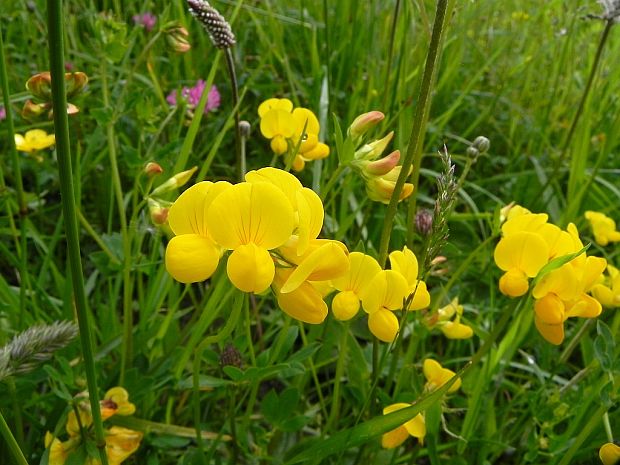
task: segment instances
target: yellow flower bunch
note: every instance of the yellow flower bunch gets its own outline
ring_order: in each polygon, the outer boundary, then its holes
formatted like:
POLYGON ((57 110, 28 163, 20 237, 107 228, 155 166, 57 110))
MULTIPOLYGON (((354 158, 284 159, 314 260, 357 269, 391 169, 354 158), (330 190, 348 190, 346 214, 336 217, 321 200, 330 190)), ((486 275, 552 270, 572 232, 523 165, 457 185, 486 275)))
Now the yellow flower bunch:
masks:
POLYGON ((14 135, 15 144, 18 151, 30 153, 49 148, 55 144, 55 134, 47 134, 44 130, 38 129, 34 129, 26 132, 25 135, 17 134, 14 135))
POLYGON ((430 298, 425 282, 418 278, 418 263, 415 254, 406 247, 401 251, 394 251, 389 255, 391 270, 382 270, 377 261, 371 256, 355 251, 348 256, 349 268, 347 273, 340 277, 332 280, 332 286, 340 292, 332 299, 332 310, 335 317, 340 320, 348 320, 354 317, 361 306, 368 315, 368 325, 370 332, 383 342, 393 342, 399 330, 399 321, 394 312, 405 307, 407 311, 419 310, 429 306, 430 298))
MULTIPOLYGON (((382 446, 385 448, 394 448, 399 446, 410 436, 417 438, 420 444, 422 444, 426 435, 426 426, 424 412, 422 412, 409 421, 395 429, 382 435, 382 446)), ((440 363, 431 359, 425 359, 423 363, 423 370, 426 381, 424 388, 424 392, 431 392, 439 388, 455 376, 455 372, 442 367, 440 363)), ((404 403, 397 403, 387 406, 383 411, 384 416, 385 415, 410 406, 412 404, 404 403)), ((458 390, 461 385, 461 380, 457 379, 447 392, 452 393, 458 390)))
MULTIPOLYGON (((371 111, 358 116, 348 129, 347 140, 354 149, 354 153, 350 164, 362 177, 366 185, 367 194, 371 200, 387 204, 391 199, 397 180, 402 168, 398 163, 400 159, 400 153, 397 149, 386 156, 382 156, 393 137, 394 133, 390 132, 383 138, 364 143, 364 138, 369 131, 384 119, 384 114, 378 111, 371 111)), ((399 197, 400 201, 410 196, 414 186, 410 183, 405 183, 399 197)))
POLYGON ((612 242, 620 242, 620 232, 616 230, 616 224, 614 220, 599 212, 591 211, 585 211, 585 217, 591 226, 596 243, 602 246, 605 246, 612 242))
MULTIPOLYGON (((511 298, 525 295, 529 289, 529 278, 535 277, 543 267, 552 259, 580 251, 583 247, 576 226, 570 223, 565 231, 554 225, 547 222, 548 218, 547 214, 534 214, 521 207, 506 214, 507 219, 502 228, 503 236, 495 248, 494 257, 497 266, 505 272, 499 282, 500 291, 511 298)), ((554 344, 560 344, 564 337, 563 322, 570 317, 594 318, 601 313, 601 303, 589 294, 601 276, 606 266, 606 259, 582 254, 544 275, 531 291, 535 301, 535 324, 542 336, 548 341, 554 344)))
POLYGON ((433 327, 437 326, 448 339, 465 339, 473 337, 473 331, 471 327, 461 322, 461 317, 463 313, 463 306, 459 304, 458 297, 456 297, 447 305, 438 309, 437 314, 433 315, 427 322, 429 327, 433 327))
POLYGON ((328 146, 318 140, 320 125, 316 116, 311 110, 304 108, 293 108, 293 103, 287 99, 272 98, 263 102, 257 110, 260 117, 260 130, 264 137, 270 140, 270 147, 276 155, 282 155, 288 153, 292 159, 292 168, 296 171, 302 171, 306 162, 327 157, 330 152, 328 146))
POLYGON ((165 255, 166 268, 175 279, 184 283, 200 282, 211 277, 224 253, 230 251, 227 261, 227 275, 234 286, 245 292, 262 293, 272 286, 282 310, 298 320, 310 323, 321 323, 327 315, 327 308, 320 290, 323 283, 344 274, 349 268, 348 251, 344 245, 337 241, 317 239, 323 225, 324 214, 322 202, 315 192, 302 186, 296 177, 282 170, 268 167, 247 173, 244 181, 235 185, 225 182, 199 182, 182 193, 170 208, 168 215, 169 226, 175 235, 168 244, 165 255))
MULTIPOLYGON (((87 436, 93 420, 87 393, 79 396, 79 400, 76 404, 74 409, 69 412, 65 428, 70 438, 63 442, 47 431, 45 438, 45 445, 49 450, 49 465, 64 465, 72 453, 81 445, 83 438, 87 436)), ((106 453, 109 465, 119 465, 137 450, 140 444, 143 434, 140 432, 117 426, 112 426, 105 431, 106 453)), ((135 405, 129 402, 129 395, 123 387, 114 387, 107 391, 104 397, 100 402, 101 416, 105 420, 115 415, 129 416, 135 412, 135 405)), ((90 457, 87 462, 88 465, 96 465, 102 463, 98 459, 90 457)))

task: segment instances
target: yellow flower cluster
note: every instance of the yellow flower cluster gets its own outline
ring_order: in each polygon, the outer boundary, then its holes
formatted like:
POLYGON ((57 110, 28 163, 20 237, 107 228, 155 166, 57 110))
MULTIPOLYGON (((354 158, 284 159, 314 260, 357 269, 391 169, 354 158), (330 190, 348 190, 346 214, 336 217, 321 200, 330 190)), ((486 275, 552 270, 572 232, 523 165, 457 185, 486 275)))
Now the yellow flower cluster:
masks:
POLYGON ((292 168, 296 171, 302 171, 306 162, 327 157, 330 152, 329 147, 318 140, 320 129, 319 121, 311 110, 304 108, 293 108, 293 103, 287 99, 272 98, 265 101, 259 106, 258 111, 260 118, 260 129, 263 136, 270 140, 270 147, 276 155, 288 154, 292 158, 292 168))
POLYGON ((448 339, 467 339, 473 337, 473 331, 471 327, 461 322, 461 317, 463 313, 463 305, 459 304, 458 297, 456 297, 447 305, 438 309, 437 314, 427 320, 427 324, 429 327, 433 327, 437 326, 448 339))
POLYGON ((585 211, 585 217, 591 226, 596 243, 602 246, 606 246, 610 243, 620 241, 620 232, 616 230, 616 224, 614 220, 599 212, 591 211, 585 211))
POLYGON ((368 315, 368 328, 380 341, 393 342, 399 330, 399 321, 393 311, 405 308, 409 311, 419 310, 428 306, 431 300, 425 282, 418 279, 418 263, 415 254, 406 247, 401 251, 393 251, 389 256, 391 269, 383 270, 373 257, 359 252, 354 252, 349 255, 349 268, 346 274, 332 281, 332 286, 340 292, 333 297, 332 310, 335 317, 341 320, 348 320, 355 316, 361 306, 368 315))
MULTIPOLYGON (((534 278, 545 265, 555 258, 575 253, 583 249, 583 243, 574 224, 570 223, 565 231, 554 225, 547 222, 548 218, 547 214, 534 214, 519 206, 515 206, 505 213, 507 219, 502 228, 503 236, 495 248, 494 256, 497 266, 505 272, 499 282, 500 291, 511 297, 518 297, 527 293, 529 288, 529 278, 534 278)), ((581 254, 568 262, 546 274, 537 283, 531 291, 535 301, 535 324, 542 336, 548 341, 554 344, 560 344, 564 338, 563 322, 570 317, 594 318, 601 313, 601 303, 589 294, 601 276, 606 266, 606 260, 603 258, 581 254)))
MULTIPOLYGON (((422 412, 409 421, 395 429, 387 433, 382 436, 382 446, 385 448, 394 448, 399 446, 410 436, 417 438, 420 444, 422 444, 426 435, 426 426, 424 412, 422 412)), ((440 363, 431 359, 425 359, 423 363, 423 371, 427 381, 424 388, 425 392, 431 392, 439 388, 455 376, 455 372, 442 367, 440 363)), ((398 403, 387 406, 382 413, 386 415, 395 411, 411 406, 411 404, 405 403, 398 403)), ((461 380, 457 379, 448 390, 448 393, 452 393, 458 390, 461 385, 461 380)))
POLYGON ((428 306, 430 299, 425 283, 418 279, 418 264, 415 255, 408 248, 390 253, 391 270, 382 270, 375 258, 358 252, 349 253, 345 245, 338 241, 318 238, 324 219, 323 205, 317 194, 302 185, 296 177, 282 170, 269 167, 246 173, 245 181, 235 185, 225 182, 201 182, 187 189, 168 210, 168 223, 175 235, 168 244, 165 256, 166 268, 175 279, 186 284, 205 280, 213 275, 225 250, 231 252, 227 260, 227 275, 234 286, 245 292, 261 293, 272 287, 281 309, 294 318, 307 323, 319 324, 329 313, 324 298, 333 290, 341 291, 333 298, 332 309, 336 319, 348 320, 357 314, 361 304, 369 316, 369 328, 376 337, 387 342, 394 340, 400 324, 393 312, 403 307, 405 301, 408 310, 417 310, 428 306))
MULTIPOLYGON (((93 421, 87 394, 81 396, 74 409, 69 412, 65 428, 70 438, 66 441, 62 442, 47 431, 45 438, 45 445, 49 450, 49 465, 64 465, 71 453, 79 447, 91 426, 93 421)), ((141 432, 117 426, 112 426, 105 431, 106 453, 109 465, 119 465, 137 450, 143 435, 141 432)), ((101 416, 104 421, 114 415, 132 415, 135 411, 135 405, 129 402, 129 395, 123 387, 114 387, 107 391, 104 397, 100 402, 101 416)), ((101 463, 98 459, 90 457, 86 465, 97 465, 101 463)))

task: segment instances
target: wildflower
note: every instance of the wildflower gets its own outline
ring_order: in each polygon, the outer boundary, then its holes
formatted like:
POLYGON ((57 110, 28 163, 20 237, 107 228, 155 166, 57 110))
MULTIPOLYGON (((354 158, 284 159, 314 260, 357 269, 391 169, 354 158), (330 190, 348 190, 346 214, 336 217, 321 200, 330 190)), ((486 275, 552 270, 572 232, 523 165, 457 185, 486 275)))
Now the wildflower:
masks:
POLYGON ((149 33, 154 28, 157 21, 157 17, 153 13, 149 12, 145 12, 145 13, 134 15, 132 19, 135 25, 142 26, 149 33))
POLYGON ((159 195, 176 189, 186 184, 197 169, 196 166, 190 169, 180 172, 174 175, 156 188, 152 192, 153 195, 159 195))
POLYGON ((211 236, 207 223, 206 211, 217 196, 232 186, 228 183, 224 182, 213 183, 205 181, 196 184, 183 192, 170 208, 168 214, 168 224, 175 235, 167 245, 165 256, 165 264, 168 271, 176 280, 185 283, 199 282, 208 279, 216 270, 221 253, 221 249, 211 236))
MULTIPOLYGON (((51 102, 52 97, 51 82, 51 73, 46 71, 35 75, 28 79, 26 83, 26 89, 36 98, 45 102, 51 102)), ((84 89, 88 82, 88 76, 82 72, 69 72, 64 74, 67 97, 69 99, 76 96, 84 89)))
POLYGON ((600 448, 599 453, 599 457, 604 465, 617 465, 620 461, 620 446, 613 443, 606 443, 600 448))
POLYGON ((0 106, 0 121, 6 119, 6 110, 4 106, 0 106))
POLYGON ((432 230, 433 216, 433 212, 427 209, 422 209, 417 211, 415 218, 416 229, 421 236, 426 237, 430 234, 432 230))
MULTIPOLYGON (((423 369, 424 375, 427 380, 425 387, 426 391, 430 392, 441 387, 442 386, 457 374, 451 370, 442 367, 440 363, 432 359, 425 359, 423 363, 423 369)), ((448 390, 448 393, 452 393, 459 389, 461 385, 461 381, 459 377, 451 386, 448 390)))
POLYGON ((113 426, 105 432, 106 453, 109 465, 119 465, 137 450, 143 437, 143 433, 122 427, 117 426, 113 426))
POLYGON ((409 287, 407 281, 399 272, 392 270, 383 270, 376 274, 369 283, 369 291, 364 293, 362 297, 362 306, 368 314, 368 326, 371 332, 379 339, 384 342, 393 342, 399 330, 399 322, 393 311, 403 308, 403 303, 408 294, 409 287))
POLYGON ((163 168, 158 163, 154 162, 149 162, 143 167, 143 172, 149 176, 150 177, 152 177, 157 175, 163 173, 163 168))
POLYGON ((370 283, 374 277, 381 271, 381 267, 373 257, 359 252, 353 252, 348 256, 349 264, 349 272, 331 281, 334 288, 340 291, 332 300, 332 311, 336 319, 341 320, 348 320, 354 317, 357 313, 359 309, 362 296, 365 291, 371 291, 370 283))
POLYGON ((394 251, 389 254, 391 268, 401 274, 406 280, 408 284, 408 292, 409 296, 407 300, 408 304, 406 309, 410 311, 415 310, 419 310, 426 307, 430 304, 430 295, 427 290, 426 283, 418 278, 418 262, 414 253, 405 246, 402 251, 394 251))
POLYGON ((273 98, 267 100, 260 105, 258 109, 258 113, 260 117, 260 130, 264 137, 271 140, 270 144, 271 148, 275 154, 280 155, 287 152, 288 148, 287 140, 292 138, 295 131, 295 122, 292 115, 293 105, 291 101, 287 99, 277 99, 273 98))
POLYGON ((54 134, 47 134, 44 130, 38 129, 34 129, 26 132, 25 135, 17 134, 14 135, 15 143, 17 150, 28 153, 34 152, 51 147, 55 144, 55 138, 54 134))
POLYGON ((604 278, 601 278, 591 289, 591 293, 595 299, 599 301, 603 306, 612 307, 620 307, 620 270, 608 263, 606 270, 608 275, 604 278))
POLYGON ((379 111, 371 111, 357 116, 351 124, 348 129, 348 135, 353 138, 354 141, 359 139, 363 136, 374 127, 382 121, 385 117, 383 113, 379 111))
POLYGON ((191 46, 188 40, 189 34, 186 28, 180 26, 176 26, 172 28, 167 30, 165 35, 167 44, 172 51, 179 53, 185 53, 191 49, 191 46))
POLYGON ((449 304, 439 309, 436 319, 436 323, 444 335, 449 339, 466 339, 473 336, 473 332, 472 328, 460 322, 460 319, 463 312, 463 306, 459 304, 458 297, 455 297, 449 304))
MULTIPOLYGON (((181 93, 181 98, 186 102, 188 110, 194 110, 199 103, 206 86, 205 80, 199 79, 193 87, 183 87, 181 93)), ((204 110, 205 114, 218 108, 221 102, 221 98, 217 88, 214 84, 209 91, 207 98, 207 102, 204 110)), ((166 101, 172 106, 178 105, 177 90, 173 90, 166 98, 166 101)))
MULTIPOLYGON (((425 417, 421 414, 417 414, 415 417, 397 428, 387 433, 383 434, 382 439, 382 447, 387 448, 394 448, 400 445, 410 436, 417 438, 420 444, 423 443, 426 432, 425 417)), ((383 409, 383 414, 385 415, 411 406, 411 404, 403 403, 397 403, 388 406, 383 409)))
POLYGON ((502 224, 506 221, 520 215, 532 213, 527 209, 519 205, 512 201, 511 203, 501 208, 500 213, 500 223, 502 224))
POLYGON ((606 246, 611 242, 620 242, 620 232, 616 230, 616 224, 614 220, 599 212, 591 211, 585 211, 585 217, 589 222, 593 232, 596 243, 602 246, 606 246))

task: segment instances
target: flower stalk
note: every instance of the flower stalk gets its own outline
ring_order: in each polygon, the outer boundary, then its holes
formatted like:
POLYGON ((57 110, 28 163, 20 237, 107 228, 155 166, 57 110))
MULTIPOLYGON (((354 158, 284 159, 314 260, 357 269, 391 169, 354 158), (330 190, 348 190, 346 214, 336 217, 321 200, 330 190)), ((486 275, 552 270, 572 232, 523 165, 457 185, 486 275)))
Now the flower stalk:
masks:
POLYGON ((62 0, 47 0, 50 67, 52 79, 53 114, 56 138, 61 198, 66 231, 69 261, 82 349, 97 446, 102 464, 108 464, 105 448, 105 440, 98 396, 98 390, 93 352, 93 344, 83 278, 76 207, 75 202, 69 136, 68 120, 66 111, 67 103, 64 75, 64 58, 63 15, 62 0))

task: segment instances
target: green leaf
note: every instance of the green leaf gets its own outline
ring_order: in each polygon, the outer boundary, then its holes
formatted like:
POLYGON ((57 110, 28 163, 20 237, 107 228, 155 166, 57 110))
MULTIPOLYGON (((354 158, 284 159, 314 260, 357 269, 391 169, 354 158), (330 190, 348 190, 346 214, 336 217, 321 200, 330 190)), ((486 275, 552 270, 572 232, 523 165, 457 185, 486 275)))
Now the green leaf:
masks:
POLYGON ((597 332, 598 334, 594 342, 594 348, 595 356, 605 371, 611 371, 613 364, 613 356, 615 345, 614 339, 611 331, 607 325, 602 321, 598 319, 597 324, 597 332))
POLYGON ((548 262, 546 265, 542 267, 534 279, 532 285, 533 288, 537 283, 541 281, 543 277, 567 263, 571 261, 575 258, 588 250, 591 244, 587 244, 587 245, 577 252, 557 257, 548 262))
POLYGON ((324 458, 361 445, 385 433, 394 429, 410 420, 439 401, 457 379, 462 376, 469 366, 469 363, 440 388, 420 399, 411 406, 386 415, 379 416, 354 427, 341 431, 328 438, 318 438, 300 444, 296 449, 300 448, 303 450, 285 463, 288 465, 299 463, 309 460, 316 462, 324 458))
MULTIPOLYGON (((199 375, 199 387, 201 390, 208 389, 213 389, 224 386, 228 386, 232 382, 228 380, 207 375, 199 375)), ((193 378, 194 377, 190 376, 183 380, 179 381, 178 386, 179 389, 192 389, 193 385, 193 378)), ((234 373, 233 376, 237 376, 237 373, 234 373)))
POLYGON ((343 151, 343 136, 342 132, 337 116, 333 113, 334 129, 334 139, 336 147, 336 151, 340 165, 344 164, 343 157, 342 159, 343 151))

